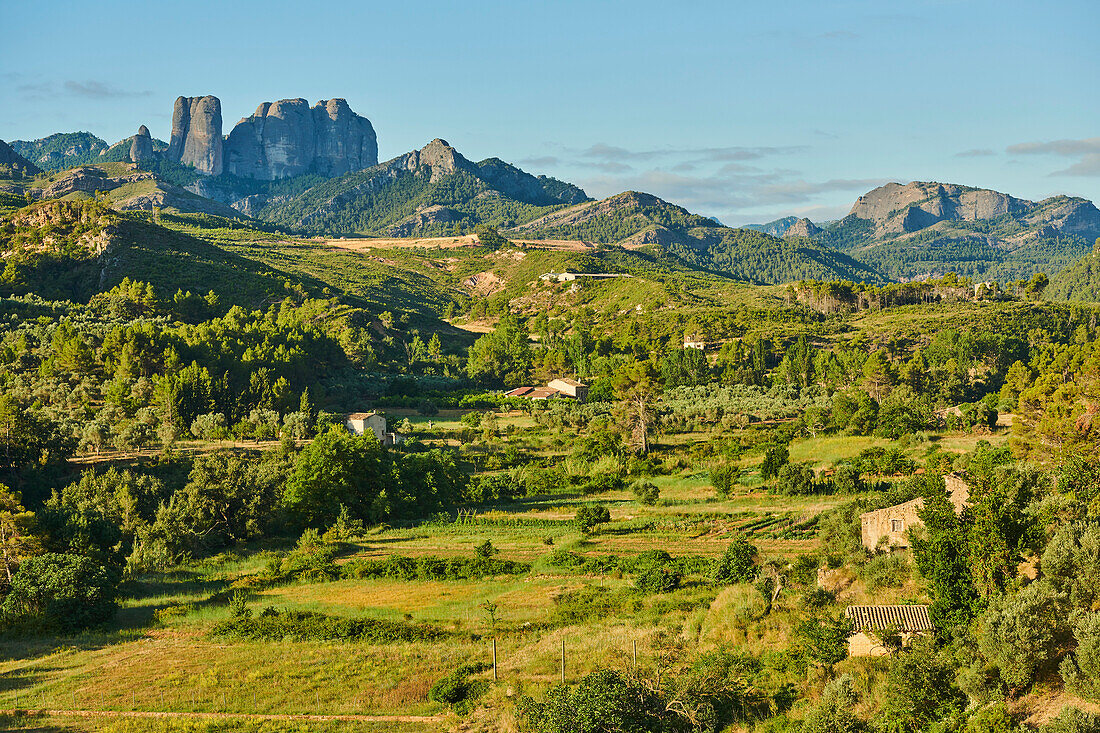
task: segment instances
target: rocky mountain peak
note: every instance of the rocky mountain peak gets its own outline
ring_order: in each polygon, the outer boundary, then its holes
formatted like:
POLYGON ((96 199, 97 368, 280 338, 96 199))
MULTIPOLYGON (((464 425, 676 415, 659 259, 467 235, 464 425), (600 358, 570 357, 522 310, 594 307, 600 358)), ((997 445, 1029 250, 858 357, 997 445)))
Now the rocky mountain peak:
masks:
POLYGON ((220 175, 223 171, 223 154, 222 121, 220 100, 216 97, 208 95, 200 97, 178 97, 174 105, 171 135, 167 157, 183 164, 192 166, 199 172, 211 175, 220 175))
POLYGON ((321 100, 311 109, 306 99, 297 98, 262 103, 253 115, 238 122, 226 139, 226 172, 241 177, 272 180, 313 172, 332 177, 370 167, 377 163, 377 138, 370 121, 354 113, 344 99, 321 100))
POLYGON ((129 159, 136 163, 154 158, 154 149, 150 132, 145 125, 141 125, 138 130, 137 134, 131 139, 131 144, 129 154, 129 159))
POLYGON ((431 168, 431 180, 436 180, 441 176, 455 173, 460 168, 467 167, 470 163, 443 139, 435 138, 419 151, 417 163, 417 167, 431 168))
POLYGON ((820 228, 807 218, 803 217, 796 220, 790 226, 783 234, 784 237, 803 237, 808 238, 813 236, 820 232, 820 228))

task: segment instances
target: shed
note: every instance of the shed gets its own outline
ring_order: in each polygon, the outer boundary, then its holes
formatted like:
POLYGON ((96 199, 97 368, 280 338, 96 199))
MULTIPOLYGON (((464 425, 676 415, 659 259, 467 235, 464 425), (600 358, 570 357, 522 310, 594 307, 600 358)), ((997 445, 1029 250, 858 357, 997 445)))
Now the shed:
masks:
POLYGON ((890 605, 888 606, 847 606, 845 613, 852 625, 852 632, 848 638, 849 656, 882 656, 890 653, 891 649, 882 642, 882 631, 891 630, 899 635, 903 646, 909 645, 913 638, 925 635, 936 630, 928 614, 928 605, 890 605))

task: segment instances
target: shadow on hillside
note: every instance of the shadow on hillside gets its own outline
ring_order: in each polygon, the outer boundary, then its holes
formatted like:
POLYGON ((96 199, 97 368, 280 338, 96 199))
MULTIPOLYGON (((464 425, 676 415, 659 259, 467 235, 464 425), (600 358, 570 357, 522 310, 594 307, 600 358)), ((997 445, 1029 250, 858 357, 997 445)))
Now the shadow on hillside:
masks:
POLYGON ((78 729, 67 726, 61 726, 47 722, 46 717, 33 713, 17 712, 13 714, 0 714, 0 730, 18 731, 22 733, 75 733, 78 729))

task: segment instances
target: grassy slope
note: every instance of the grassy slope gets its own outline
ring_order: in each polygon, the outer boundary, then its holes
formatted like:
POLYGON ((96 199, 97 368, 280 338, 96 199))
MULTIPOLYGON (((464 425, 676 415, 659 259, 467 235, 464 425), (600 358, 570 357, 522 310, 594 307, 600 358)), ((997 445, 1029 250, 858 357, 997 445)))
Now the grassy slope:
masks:
MULTIPOLYGON (((113 629, 72 639, 0 640, 0 674, 11 683, 0 690, 0 707, 22 706, 114 710, 224 711, 240 713, 447 714, 444 706, 426 700, 428 687, 459 664, 489 658, 488 634, 497 637, 502 685, 482 699, 492 715, 503 715, 505 686, 537 695, 557 679, 561 639, 567 643, 567 677, 572 681, 600 666, 624 664, 624 653, 636 642, 642 668, 652 666, 654 633, 663 627, 680 635, 691 649, 729 642, 754 655, 784 647, 798 611, 797 596, 781 599, 771 616, 763 616, 758 595, 749 585, 712 588, 694 578, 672 594, 645 597, 638 608, 616 610, 574 625, 554 622, 555 596, 593 583, 614 591, 630 586, 630 577, 578 576, 545 563, 548 550, 562 548, 592 556, 662 549, 676 555, 718 556, 734 530, 768 516, 799 522, 850 497, 777 497, 744 487, 726 501, 715 500, 704 469, 694 465, 657 480, 663 499, 655 508, 639 505, 627 491, 593 497, 610 507, 613 522, 592 536, 582 536, 570 520, 578 505, 590 499, 564 495, 538 498, 480 514, 475 522, 434 527, 375 528, 345 547, 342 557, 381 557, 389 554, 469 557, 474 546, 489 538, 505 558, 535 563, 531 576, 447 581, 346 580, 286 585, 258 591, 248 602, 254 613, 266 605, 346 616, 427 621, 458 632, 440 643, 354 644, 292 641, 259 643, 209 638, 205 631, 229 614, 225 604, 210 600, 237 578, 261 570, 269 554, 257 546, 143 578, 133 587, 113 629), (491 633, 481 603, 496 602, 501 621, 491 633)), ((883 440, 822 438, 796 441, 791 455, 821 467, 883 440)), ((765 527, 751 536, 767 556, 789 558, 819 548, 816 539, 781 538, 765 527)), ((845 602, 904 602, 923 598, 912 577, 900 585, 871 593, 857 580, 845 602)), ((506 418, 521 434, 553 453, 555 435, 536 427, 528 416, 506 418)), ((460 430, 458 419, 442 415, 435 419, 435 429, 460 430)), ((882 663, 849 659, 838 666, 841 672, 882 663)), ((709 436, 705 430, 686 436, 684 447, 709 436)), ((89 721, 77 721, 75 730, 93 730, 89 721)), ((298 730, 329 730, 302 723, 298 730)), ((750 473, 758 456, 743 461, 750 473)), ((412 417, 421 428, 427 418, 412 417)))

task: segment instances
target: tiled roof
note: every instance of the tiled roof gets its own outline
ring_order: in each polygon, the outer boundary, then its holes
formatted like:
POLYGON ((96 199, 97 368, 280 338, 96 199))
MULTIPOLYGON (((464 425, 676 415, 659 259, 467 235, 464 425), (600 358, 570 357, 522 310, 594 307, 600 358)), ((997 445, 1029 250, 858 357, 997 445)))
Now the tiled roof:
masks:
POLYGON ((576 387, 579 386, 587 386, 583 383, 570 378, 560 377, 550 381, 558 381, 568 385, 576 387))
POLYGON ((544 399, 561 393, 556 389, 548 387, 534 388, 530 393, 530 397, 533 399, 544 399))
POLYGON ((352 413, 347 416, 346 420, 361 420, 366 419, 376 414, 376 412, 359 412, 355 413, 352 413))
POLYGON ((527 395, 536 388, 527 386, 529 387, 519 387, 505 393, 505 396, 512 397, 518 397, 527 395))
POLYGON ((932 631, 934 627, 928 615, 928 605, 894 605, 892 606, 849 606, 846 610, 846 616, 851 619, 855 628, 859 630, 881 630, 892 625, 899 632, 932 631))

